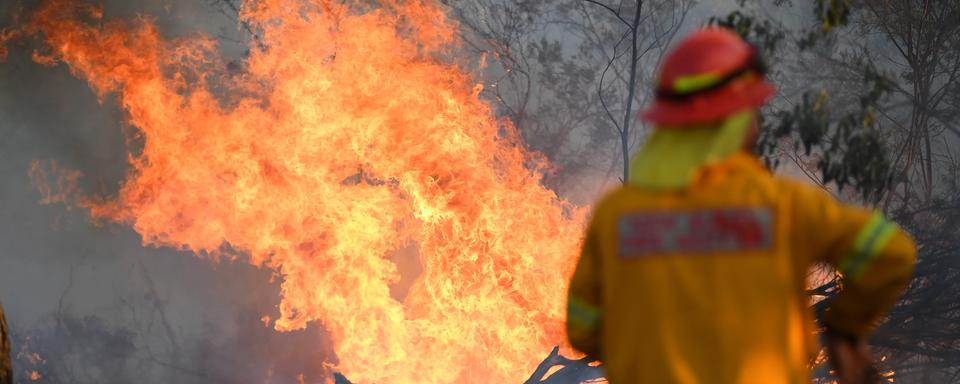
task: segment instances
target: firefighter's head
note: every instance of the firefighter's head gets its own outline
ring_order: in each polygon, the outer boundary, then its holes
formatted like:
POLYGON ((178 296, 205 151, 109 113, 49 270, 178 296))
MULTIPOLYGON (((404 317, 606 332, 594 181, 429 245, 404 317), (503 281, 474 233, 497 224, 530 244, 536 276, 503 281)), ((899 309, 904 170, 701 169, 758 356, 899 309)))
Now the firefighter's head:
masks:
POLYGON ((743 110, 755 110, 767 102, 775 94, 775 88, 764 79, 766 69, 758 51, 730 30, 719 28, 705 28, 692 33, 667 55, 660 70, 654 103, 642 114, 645 120, 657 126, 670 127, 679 127, 704 124, 718 121, 743 110))
POLYGON ((719 28, 705 28, 692 33, 668 54, 662 65, 653 103, 642 114, 643 119, 655 127, 640 151, 631 162, 630 183, 641 186, 660 189, 685 188, 695 179, 700 169, 753 146, 759 133, 757 109, 766 103, 775 94, 775 89, 765 78, 765 69, 759 54, 755 48, 731 31, 719 28))

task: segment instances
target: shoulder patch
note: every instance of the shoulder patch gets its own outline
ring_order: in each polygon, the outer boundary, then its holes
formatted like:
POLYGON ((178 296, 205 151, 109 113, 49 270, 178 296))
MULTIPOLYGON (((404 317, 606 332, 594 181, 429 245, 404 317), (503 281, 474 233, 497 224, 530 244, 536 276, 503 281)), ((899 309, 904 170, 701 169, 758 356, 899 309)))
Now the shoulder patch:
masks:
POLYGON ((692 211, 646 212, 625 214, 618 219, 618 253, 620 257, 631 258, 659 254, 693 254, 713 252, 752 251, 770 249, 773 244, 773 213, 770 207, 747 207, 692 211))

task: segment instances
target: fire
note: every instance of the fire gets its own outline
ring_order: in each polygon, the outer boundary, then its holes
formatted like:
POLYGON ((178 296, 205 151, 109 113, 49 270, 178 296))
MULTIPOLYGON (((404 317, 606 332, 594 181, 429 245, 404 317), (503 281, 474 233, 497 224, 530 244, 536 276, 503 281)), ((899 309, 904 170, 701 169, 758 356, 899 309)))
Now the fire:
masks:
POLYGON ((147 16, 133 21, 105 20, 100 8, 68 0, 45 1, 20 32, 43 38, 45 48, 34 57, 43 64, 65 63, 75 75, 86 80, 101 100, 113 95, 136 131, 129 157, 131 172, 115 197, 83 199, 80 204, 98 219, 131 224, 147 245, 179 248, 213 260, 235 258, 237 250, 252 264, 273 269, 283 280, 276 330, 296 330, 318 320, 330 331, 339 361, 334 366, 352 380, 368 383, 497 383, 523 380, 553 345, 561 344, 566 284, 580 242, 584 213, 539 183, 547 162, 524 149, 513 127, 497 119, 470 75, 447 59, 457 50, 457 27, 434 0, 383 0, 375 7, 365 1, 265 0, 245 3, 240 16, 259 33, 241 70, 232 70, 218 54, 215 40, 202 36, 166 40, 147 16), (414 244, 423 270, 404 298, 391 297, 391 288, 401 277, 390 255, 414 244))

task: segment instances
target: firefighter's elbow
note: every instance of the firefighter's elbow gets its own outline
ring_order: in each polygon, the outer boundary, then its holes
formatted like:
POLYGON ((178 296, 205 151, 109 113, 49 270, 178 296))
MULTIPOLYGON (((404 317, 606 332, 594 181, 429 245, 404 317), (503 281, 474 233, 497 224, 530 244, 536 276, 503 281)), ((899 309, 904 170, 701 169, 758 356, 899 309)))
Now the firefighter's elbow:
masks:
POLYGON ((893 269, 900 272, 900 277, 906 280, 912 279, 917 257, 917 249, 916 244, 910 235, 899 229, 888 246, 887 253, 888 263, 892 265, 893 269))
POLYGON ((591 332, 583 332, 583 330, 577 329, 572 329, 575 327, 568 327, 567 331, 569 344, 574 349, 590 357, 600 359, 600 350, 598 337, 591 332))
POLYGON ((598 344, 593 341, 582 341, 575 344, 570 344, 574 349, 594 359, 602 360, 598 344))

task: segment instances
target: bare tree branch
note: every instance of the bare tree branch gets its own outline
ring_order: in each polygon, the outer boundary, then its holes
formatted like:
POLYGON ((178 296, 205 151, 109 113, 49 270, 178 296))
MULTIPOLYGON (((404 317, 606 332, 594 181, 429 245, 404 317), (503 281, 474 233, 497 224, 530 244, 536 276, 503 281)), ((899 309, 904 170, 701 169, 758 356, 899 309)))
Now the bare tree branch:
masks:
POLYGON ((636 29, 636 23, 630 23, 620 15, 620 11, 612 8, 600 2, 593 0, 584 0, 585 2, 597 5, 605 9, 611 13, 629 29, 633 30, 636 29))

